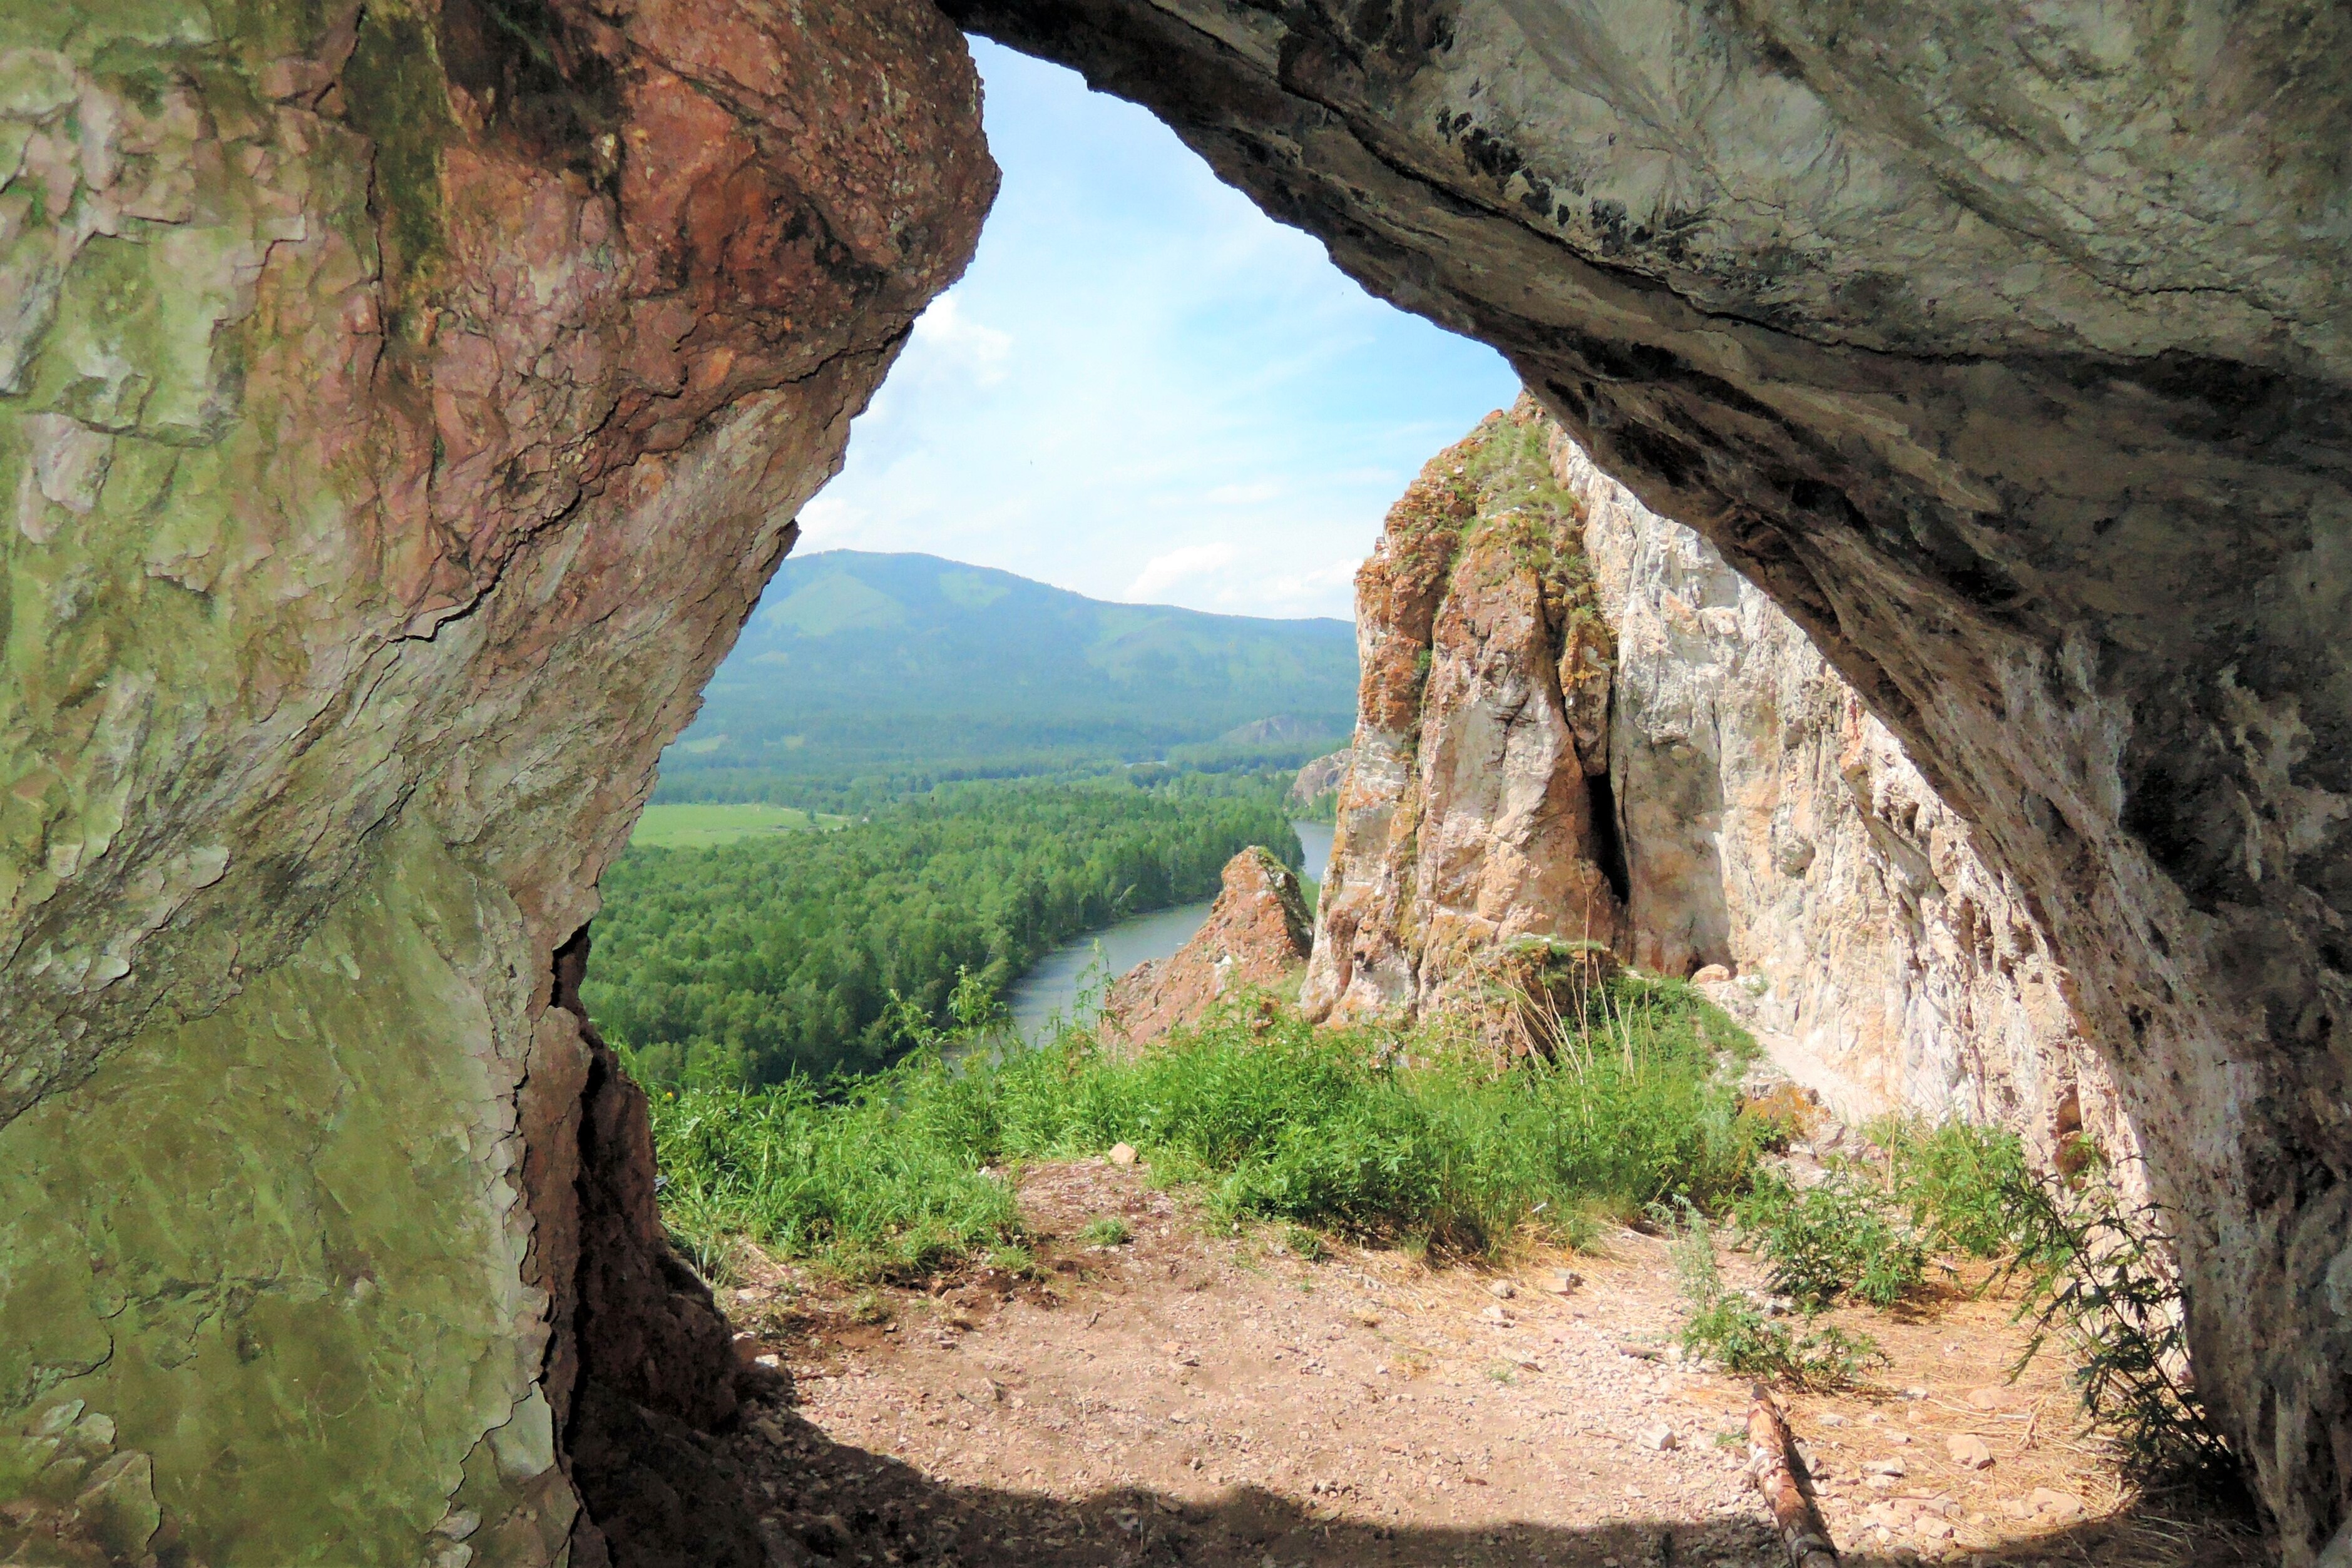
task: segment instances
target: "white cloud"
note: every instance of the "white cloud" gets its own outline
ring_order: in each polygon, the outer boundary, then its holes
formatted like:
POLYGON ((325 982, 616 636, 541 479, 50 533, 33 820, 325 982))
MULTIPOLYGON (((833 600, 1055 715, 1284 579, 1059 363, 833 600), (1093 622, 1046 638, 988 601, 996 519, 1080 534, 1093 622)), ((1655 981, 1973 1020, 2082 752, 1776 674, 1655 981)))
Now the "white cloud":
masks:
POLYGON ((921 552, 997 568, 1087 594, 1258 615, 1350 615, 1352 571, 1409 475, 1517 390, 1499 356, 1373 299, 1333 267, 1316 241, 1270 222, 1142 110, 1087 91, 1076 75, 978 40, 973 49, 986 78, 988 134, 1005 179, 971 269, 922 318, 883 389, 856 422, 845 471, 801 513, 808 548, 921 552))
POLYGON ((1253 613, 1282 615, 1328 615, 1346 619, 1352 616, 1354 578, 1361 560, 1351 556, 1307 571, 1270 574, 1248 584, 1247 601, 1253 613))
POLYGON ((1236 553, 1233 546, 1221 541, 1184 546, 1152 558, 1120 597, 1134 602, 1151 602, 1177 583, 1219 570, 1234 562, 1236 553))
POLYGON ((909 353, 925 352, 934 367, 952 367, 964 372, 980 387, 992 387, 1006 380, 1006 365, 1014 344, 1013 335, 969 318, 957 290, 952 290, 935 300, 917 320, 912 330, 909 353))

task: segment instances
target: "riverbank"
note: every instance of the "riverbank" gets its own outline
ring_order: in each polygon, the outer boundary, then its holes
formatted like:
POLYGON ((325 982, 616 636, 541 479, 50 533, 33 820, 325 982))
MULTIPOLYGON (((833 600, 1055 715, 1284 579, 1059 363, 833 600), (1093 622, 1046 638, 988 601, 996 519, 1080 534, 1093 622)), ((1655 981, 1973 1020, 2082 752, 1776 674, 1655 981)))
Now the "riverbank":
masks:
MULTIPOLYGON (((1047 1037, 1058 1020, 1081 1020, 1109 984, 1139 964, 1169 956, 1189 941, 1205 921, 1214 900, 1202 900, 1132 916, 1081 936, 1047 954, 1009 987, 1004 998, 1016 1037, 1033 1044, 1047 1037)), ((1328 868, 1334 833, 1332 824, 1297 820, 1290 823, 1302 850, 1302 877, 1307 883, 1310 907, 1328 868)))

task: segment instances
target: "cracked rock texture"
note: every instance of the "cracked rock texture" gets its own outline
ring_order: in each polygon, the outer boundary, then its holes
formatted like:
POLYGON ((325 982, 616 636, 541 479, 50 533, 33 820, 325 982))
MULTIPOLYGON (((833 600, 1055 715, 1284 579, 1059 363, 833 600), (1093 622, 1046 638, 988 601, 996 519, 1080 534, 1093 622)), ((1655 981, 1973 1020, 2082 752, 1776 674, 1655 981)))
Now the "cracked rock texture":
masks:
POLYGON ((1887 731, 1794 625, 1696 534, 1648 510, 1525 398, 1432 462, 1390 517, 1379 549, 1358 579, 1364 714, 1347 779, 1304 1000, 1311 1014, 1352 1019, 1476 1000, 1490 967, 1520 937, 1611 943, 1640 967, 1699 981, 1759 1037, 1779 1066, 1853 1123, 1894 1111, 2013 1126, 2046 1166, 2081 1133, 2132 1174, 2137 1145, 2105 1069, 2087 1046, 2042 932, 1887 731), (1492 641, 1466 642, 1445 627, 1525 627, 1498 666, 1492 641), (1517 798, 1521 808, 1464 820, 1461 800, 1517 798), (1502 699, 1465 704, 1458 694, 1480 688, 1502 699))
POLYGON ((1554 474, 1578 502, 1579 537, 1616 651, 1610 695, 1610 768, 1628 886, 1627 953, 1640 966, 1671 975, 1731 971, 1706 988, 1755 1032, 1779 1065, 1853 1124, 1892 1111, 2012 1127, 2045 1168, 2060 1162, 2065 1139, 2087 1134, 2127 1182, 2137 1183, 2139 1149, 2106 1069, 2084 1038, 2063 974, 2014 885, 1983 861, 1966 825, 1939 798, 1890 733, 1793 623, 1696 532, 1656 516, 1556 429, 1549 439, 1554 474))
POLYGON ((2200 1382, 2252 1462, 2286 1563, 2313 1563, 2352 1509, 2352 11, 2330 0, 2180 0, 2137 6, 1822 0, 946 0, 951 16, 1150 107, 1269 212, 1322 235, 1338 263, 1389 298, 1497 345, 1579 442, 1654 509, 1694 528, 1796 621, 1901 744, 2049 937, 2180 1228, 2200 1382))
MULTIPOLYGON (((918 311, 965 263, 994 184, 962 40, 914 0, 785 12, 663 0, 187 5, 85 0, 0 11, 0 1556, 226 1564, 606 1562, 641 1554, 594 1524, 689 1494, 634 1461, 572 1464, 603 1422, 708 1427, 732 1414, 728 1339, 702 1286, 670 1256, 654 1209, 642 1107, 578 1012, 574 989, 599 872, 625 839, 662 745, 679 729, 918 311)), ((660 1545, 709 1562, 756 1560, 756 1542, 690 1509, 660 1545)))
POLYGON ((1390 513, 1375 552, 1357 575, 1360 710, 1301 1005, 1311 1017, 1349 1020, 1437 1007, 1458 987, 1478 985, 1476 958, 1526 936, 1615 945, 1623 924, 1622 892, 1611 882, 1614 823, 1608 803, 1609 634, 1578 539, 1576 500, 1554 481, 1549 464, 1550 423, 1527 401, 1432 460, 1390 513))

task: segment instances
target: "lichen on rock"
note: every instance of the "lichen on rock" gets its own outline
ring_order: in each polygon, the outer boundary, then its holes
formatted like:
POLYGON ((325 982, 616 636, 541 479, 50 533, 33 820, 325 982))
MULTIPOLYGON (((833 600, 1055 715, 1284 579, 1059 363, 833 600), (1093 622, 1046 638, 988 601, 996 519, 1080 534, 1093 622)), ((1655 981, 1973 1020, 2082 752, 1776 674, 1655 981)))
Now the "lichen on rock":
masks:
MULTIPOLYGON (((707 1424, 731 1407, 731 1359, 706 1290, 668 1259, 625 1092, 563 998, 559 968, 674 737, 918 313, 968 259, 992 187, 969 55, 951 26, 913 0, 800 16, 663 5, 291 3, 205 8, 100 0, 0 16, 0 647, 9 695, 0 756, 0 1433, 77 1399, 110 1424, 120 1465, 88 1513, 119 1533, 142 1521, 145 1487, 177 1559, 204 1563, 602 1561, 595 1485, 568 1463, 590 1403, 707 1424)), ((758 1554, 715 1526, 709 1562, 758 1554)))

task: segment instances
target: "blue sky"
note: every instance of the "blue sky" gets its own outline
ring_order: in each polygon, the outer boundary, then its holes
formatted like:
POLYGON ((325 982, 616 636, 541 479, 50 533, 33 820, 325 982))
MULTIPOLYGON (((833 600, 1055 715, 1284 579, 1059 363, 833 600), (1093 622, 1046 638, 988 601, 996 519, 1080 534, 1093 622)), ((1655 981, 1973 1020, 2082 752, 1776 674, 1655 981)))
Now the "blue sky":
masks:
POLYGON ((1171 603, 1234 614, 1349 616, 1352 570, 1371 547, 1387 507, 1426 458, 1517 393, 1517 382, 1497 354, 1372 298, 1331 266, 1318 241, 1268 220, 1141 109, 1087 90, 1076 74, 974 40, 1003 189, 967 277, 928 311, 890 378, 855 428, 845 472, 804 509, 802 549, 919 550, 1005 570, 1104 599, 1171 603))

